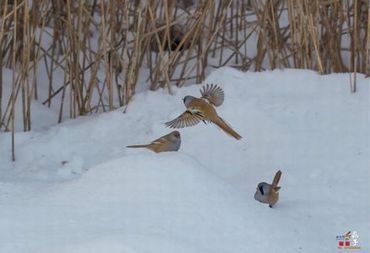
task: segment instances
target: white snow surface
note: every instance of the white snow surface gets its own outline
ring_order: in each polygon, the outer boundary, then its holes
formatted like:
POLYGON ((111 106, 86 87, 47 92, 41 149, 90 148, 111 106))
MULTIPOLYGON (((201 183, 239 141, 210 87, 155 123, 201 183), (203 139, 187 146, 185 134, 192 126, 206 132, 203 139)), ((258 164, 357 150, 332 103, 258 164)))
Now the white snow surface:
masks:
MULTIPOLYGON (((57 125, 47 121, 56 117, 49 115, 40 129, 30 132, 16 134, 16 162, 11 162, 10 133, 0 133, 0 252, 49 253, 57 252, 80 253, 105 252, 113 253, 172 252, 231 252, 235 253, 258 252, 338 252, 336 236, 356 230, 359 236, 360 252, 369 252, 369 107, 369 80, 358 74, 358 92, 350 93, 348 74, 319 75, 315 72, 303 70, 279 70, 256 73, 242 73, 230 68, 222 68, 211 73, 205 82, 219 84, 225 91, 225 103, 216 110, 244 138, 238 142, 213 125, 200 124, 190 128, 181 129, 182 145, 179 151, 157 154, 145 149, 126 149, 125 145, 147 143, 171 131, 163 123, 178 116, 185 108, 181 99, 188 94, 198 96, 200 86, 195 85, 175 90, 172 96, 164 90, 153 92, 148 91, 137 94, 125 113, 122 108, 112 112, 80 118, 57 125), (278 169, 282 170, 280 200, 274 209, 255 201, 253 197, 257 184, 262 181, 270 182, 278 169)), ((42 120, 44 106, 34 105, 42 120)))

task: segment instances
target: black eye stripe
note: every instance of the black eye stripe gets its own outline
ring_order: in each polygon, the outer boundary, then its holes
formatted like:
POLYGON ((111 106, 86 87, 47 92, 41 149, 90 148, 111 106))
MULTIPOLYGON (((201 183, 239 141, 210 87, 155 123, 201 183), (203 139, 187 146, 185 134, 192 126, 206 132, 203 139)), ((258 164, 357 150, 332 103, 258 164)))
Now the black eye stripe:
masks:
POLYGON ((258 187, 262 195, 264 195, 264 191, 262 186, 260 186, 258 187))

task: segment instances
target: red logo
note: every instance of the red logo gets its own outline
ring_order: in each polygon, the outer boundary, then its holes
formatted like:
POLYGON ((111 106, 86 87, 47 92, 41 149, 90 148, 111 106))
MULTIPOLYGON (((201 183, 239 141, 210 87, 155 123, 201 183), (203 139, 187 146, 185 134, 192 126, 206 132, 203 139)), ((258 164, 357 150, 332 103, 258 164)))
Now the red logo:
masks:
POLYGON ((359 236, 358 235, 357 231, 353 231, 353 232, 350 231, 346 233, 347 234, 337 236, 336 238, 338 243, 338 249, 360 249, 358 241, 359 236))
POLYGON ((338 241, 338 242, 339 245, 337 246, 344 247, 344 246, 349 247, 350 245, 350 241, 338 241))
POLYGON ((347 247, 351 246, 351 240, 350 242, 351 236, 351 231, 348 232, 344 235, 343 236, 339 236, 337 237, 338 241, 338 246, 341 247, 347 247))

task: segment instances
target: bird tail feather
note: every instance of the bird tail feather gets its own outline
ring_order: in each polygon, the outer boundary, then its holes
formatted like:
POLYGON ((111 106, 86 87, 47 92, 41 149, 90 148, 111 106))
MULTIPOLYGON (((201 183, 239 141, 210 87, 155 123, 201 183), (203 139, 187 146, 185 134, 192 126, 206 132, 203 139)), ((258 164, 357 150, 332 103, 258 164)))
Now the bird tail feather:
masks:
POLYGON ((272 185, 273 187, 277 187, 278 184, 280 180, 282 173, 280 170, 278 170, 275 175, 273 180, 272 185))
POLYGON ((214 123, 224 131, 224 132, 238 140, 240 140, 242 137, 235 131, 220 117, 218 117, 218 121, 217 119, 214 123))
POLYGON ((133 145, 125 146, 128 148, 147 148, 148 147, 147 143, 146 145, 133 145))

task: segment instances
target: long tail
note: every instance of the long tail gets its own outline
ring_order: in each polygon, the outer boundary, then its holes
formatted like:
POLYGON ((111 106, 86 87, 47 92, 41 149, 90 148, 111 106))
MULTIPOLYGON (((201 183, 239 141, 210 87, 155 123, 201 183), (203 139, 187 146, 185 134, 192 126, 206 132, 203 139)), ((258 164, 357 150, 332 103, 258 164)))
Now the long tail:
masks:
POLYGON ((214 123, 224 131, 224 132, 238 140, 239 140, 243 137, 241 136, 229 126, 228 125, 222 118, 218 116, 216 120, 213 121, 213 123, 214 123))
POLYGON ((125 146, 128 148, 148 148, 148 145, 128 145, 130 146, 125 146))
POLYGON ((277 187, 281 177, 282 173, 280 170, 278 170, 275 175, 273 180, 272 185, 273 187, 277 187))

